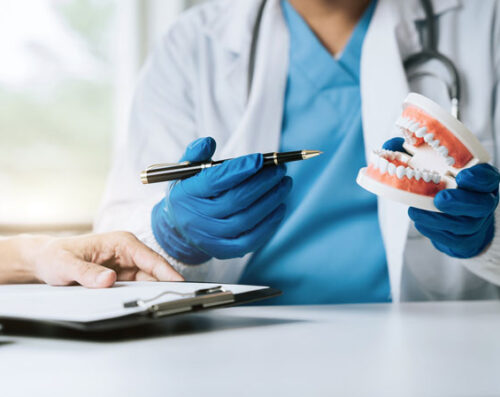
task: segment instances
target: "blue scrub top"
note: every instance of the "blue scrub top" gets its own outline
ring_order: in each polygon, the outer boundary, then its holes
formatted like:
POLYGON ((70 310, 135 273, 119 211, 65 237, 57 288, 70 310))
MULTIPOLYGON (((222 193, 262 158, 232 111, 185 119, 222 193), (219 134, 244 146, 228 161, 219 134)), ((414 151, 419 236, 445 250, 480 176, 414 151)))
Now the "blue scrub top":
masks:
POLYGON ((290 34, 290 61, 284 107, 280 152, 303 149, 320 150, 325 154, 310 160, 288 164, 288 173, 295 183, 287 201, 287 214, 276 234, 264 247, 254 254, 241 278, 242 283, 268 285, 282 290, 285 294, 268 302, 271 304, 301 304, 367 302, 386 302, 391 299, 385 253, 378 221, 376 197, 359 187, 355 181, 358 170, 365 165, 363 133, 361 116, 360 63, 362 46, 375 6, 374 0, 358 23, 340 57, 336 60, 322 44, 302 18, 287 1, 282 1, 283 12, 290 34))

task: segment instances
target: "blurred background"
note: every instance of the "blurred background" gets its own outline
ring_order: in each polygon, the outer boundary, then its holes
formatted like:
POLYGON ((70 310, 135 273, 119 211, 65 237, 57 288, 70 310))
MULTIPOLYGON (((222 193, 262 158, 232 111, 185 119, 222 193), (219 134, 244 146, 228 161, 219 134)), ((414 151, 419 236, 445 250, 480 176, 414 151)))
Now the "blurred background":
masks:
POLYGON ((126 128, 130 103, 139 70, 149 51, 180 12, 203 0, 0 0, 0 46, 2 53, 0 64, 0 235, 27 232, 51 232, 66 231, 74 233, 89 231, 102 195, 110 165, 113 143, 126 128))

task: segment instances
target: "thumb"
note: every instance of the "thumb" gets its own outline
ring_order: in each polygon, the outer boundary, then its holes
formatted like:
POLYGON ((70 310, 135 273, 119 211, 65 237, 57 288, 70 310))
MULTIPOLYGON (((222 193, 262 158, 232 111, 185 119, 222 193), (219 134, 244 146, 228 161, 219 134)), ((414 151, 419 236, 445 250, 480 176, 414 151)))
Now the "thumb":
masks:
POLYGON ((185 152, 181 158, 180 161, 198 162, 210 160, 214 153, 216 149, 216 143, 214 139, 210 137, 202 137, 190 143, 187 147, 185 152))
POLYGON ((388 150, 399 152, 407 153, 403 146, 404 142, 404 138, 400 137, 397 137, 390 139, 385 142, 382 147, 383 149, 388 150))
POLYGON ((112 270, 103 266, 77 259, 74 260, 76 261, 67 267, 67 277, 77 282, 81 285, 88 288, 104 288, 111 287, 117 279, 116 273, 112 270))
POLYGON ((500 181, 500 174, 498 169, 486 163, 482 163, 463 170, 458 173, 456 180, 459 188, 472 191, 487 193, 495 192, 498 190, 500 181))

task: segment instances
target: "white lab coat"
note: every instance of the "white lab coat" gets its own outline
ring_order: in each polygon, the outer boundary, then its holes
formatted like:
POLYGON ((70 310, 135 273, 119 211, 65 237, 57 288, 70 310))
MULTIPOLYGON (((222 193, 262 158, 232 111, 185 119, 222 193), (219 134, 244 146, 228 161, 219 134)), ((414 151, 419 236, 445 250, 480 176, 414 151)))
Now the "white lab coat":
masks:
MULTIPOLYGON (((137 234, 143 241, 164 254, 152 235, 150 221, 151 208, 164 196, 165 184, 142 186, 139 179, 139 171, 154 163, 177 161, 189 142, 201 136, 213 136, 218 144, 216 159, 256 152, 271 152, 279 147, 288 62, 289 37, 278 0, 269 0, 263 15, 255 72, 251 93, 247 100, 247 72, 251 34, 260 0, 217 0, 188 11, 170 28, 144 68, 133 103, 129 131, 124 144, 116 149, 116 158, 100 214, 96 222, 96 230, 127 229, 137 234)), ((379 217, 388 263, 393 300, 425 300, 498 298, 500 293, 500 231, 485 253, 473 259, 456 260, 441 253, 411 226, 404 206, 379 198, 379 217)), ((394 135, 394 122, 400 113, 402 101, 410 90, 420 92, 437 101, 446 103, 444 85, 434 78, 421 79, 410 87, 401 60, 420 48, 418 21, 424 18, 418 0, 379 0, 364 43, 361 66, 362 114, 366 154, 394 135)), ((477 136, 495 159, 498 151, 494 134, 500 132, 500 97, 498 90, 500 63, 500 8, 497 0, 434 0, 434 7, 438 18, 440 51, 451 57, 459 69, 463 86, 462 119, 477 136)), ((249 255, 229 260, 211 260, 198 266, 188 266, 171 260, 189 280, 237 282, 248 260, 249 255)), ((440 66, 430 62, 425 68, 447 79, 440 66)), ((369 236, 361 236, 360 248, 369 236)))

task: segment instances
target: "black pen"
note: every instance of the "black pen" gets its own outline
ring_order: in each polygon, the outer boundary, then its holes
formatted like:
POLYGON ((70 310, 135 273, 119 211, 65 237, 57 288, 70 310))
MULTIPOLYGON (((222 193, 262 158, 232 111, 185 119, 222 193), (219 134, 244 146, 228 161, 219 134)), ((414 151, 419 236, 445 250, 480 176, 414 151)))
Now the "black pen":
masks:
MULTIPOLYGON (((187 162, 168 164, 159 164, 153 165, 141 172, 141 180, 143 184, 147 184, 175 180, 188 178, 195 175, 204 169, 218 165, 230 159, 206 162, 187 162)), ((304 160, 320 155, 321 151, 304 150, 279 153, 276 152, 263 154, 263 166, 278 165, 284 163, 295 161, 304 160)))

